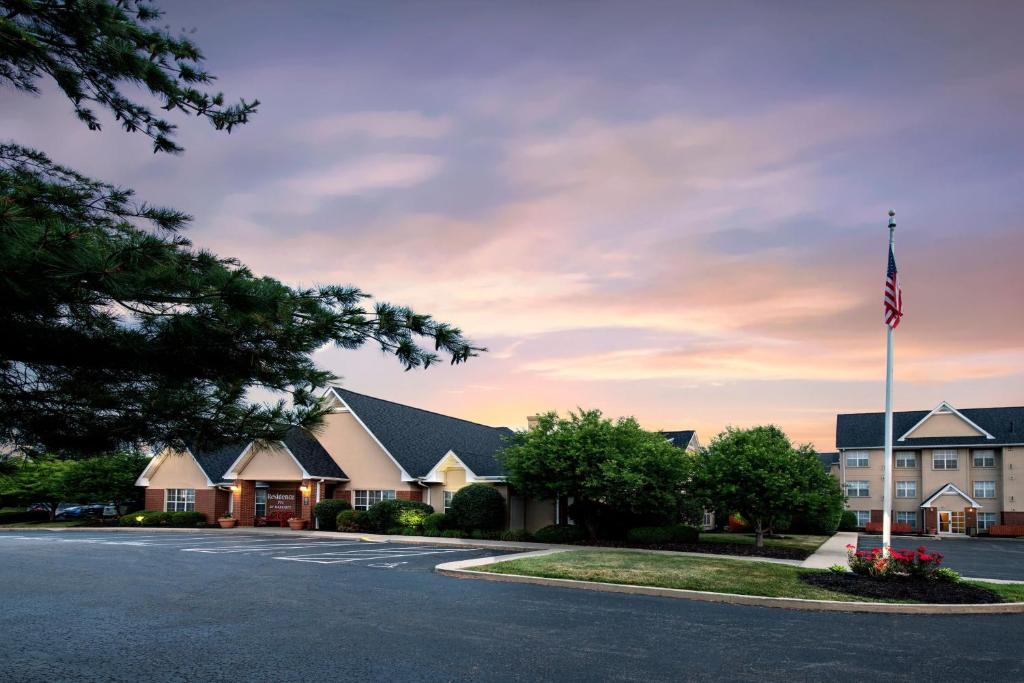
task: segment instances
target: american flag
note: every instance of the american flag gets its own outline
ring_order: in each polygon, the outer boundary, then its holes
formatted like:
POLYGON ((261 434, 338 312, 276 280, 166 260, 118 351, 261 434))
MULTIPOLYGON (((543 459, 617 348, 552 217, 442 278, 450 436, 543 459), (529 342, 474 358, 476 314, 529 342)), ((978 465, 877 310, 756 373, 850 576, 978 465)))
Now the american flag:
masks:
POLYGON ((898 326, 903 316, 902 307, 902 293, 896 264, 891 245, 890 245, 888 257, 888 264, 884 295, 884 321, 887 326, 894 329, 898 326))

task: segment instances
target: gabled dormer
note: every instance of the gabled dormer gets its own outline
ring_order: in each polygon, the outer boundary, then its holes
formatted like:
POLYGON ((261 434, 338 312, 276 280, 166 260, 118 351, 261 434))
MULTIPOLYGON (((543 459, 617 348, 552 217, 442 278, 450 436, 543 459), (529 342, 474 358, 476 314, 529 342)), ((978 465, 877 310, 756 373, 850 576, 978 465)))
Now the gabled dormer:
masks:
POLYGON ((995 439, 992 435, 944 400, 937 407, 927 414, 896 440, 901 441, 908 439, 953 437, 957 438, 968 437, 983 439, 995 439))

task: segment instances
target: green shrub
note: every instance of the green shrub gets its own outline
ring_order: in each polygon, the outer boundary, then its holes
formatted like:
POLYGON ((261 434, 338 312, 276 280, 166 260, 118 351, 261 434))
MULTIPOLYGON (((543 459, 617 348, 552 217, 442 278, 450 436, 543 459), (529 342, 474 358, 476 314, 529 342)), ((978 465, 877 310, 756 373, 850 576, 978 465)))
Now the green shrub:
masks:
POLYGON ((457 529, 449 529, 441 532, 441 537, 450 538, 466 538, 466 534, 464 531, 457 529))
POLYGON ((470 538, 477 540, 499 540, 503 532, 494 530, 487 530, 475 529, 470 532, 470 538))
POLYGON ((354 532, 367 531, 368 527, 366 512, 349 509, 340 512, 336 517, 335 526, 338 531, 354 532))
POLYGON ((828 569, 831 573, 836 574, 845 574, 847 571, 847 566, 840 564, 832 564, 828 569))
POLYGON ((459 490, 453 495, 449 513, 455 526, 464 530, 478 529, 492 531, 501 529, 505 524, 505 499, 495 487, 484 484, 472 484, 459 490))
POLYGON ((421 502, 402 499, 390 499, 378 502, 367 510, 367 521, 371 530, 381 533, 397 527, 420 529, 426 517, 434 512, 432 507, 421 502))
POLYGON ((337 517, 340 512, 351 509, 351 505, 347 500, 341 499, 327 499, 321 501, 314 506, 313 513, 317 521, 317 525, 320 530, 331 531, 337 530, 337 517))
POLYGON ((550 525, 540 529, 533 534, 536 541, 541 543, 562 544, 569 544, 585 540, 587 535, 584 529, 574 525, 550 525))
POLYGON ((424 531, 440 531, 448 528, 448 519, 444 512, 435 512, 426 516, 423 521, 423 527, 424 531))
POLYGON ((525 542, 529 542, 534 540, 534 536, 525 529, 511 529, 502 533, 500 539, 504 541, 525 542))
POLYGON ((958 583, 961 579, 961 575, 953 569, 948 567, 940 567, 935 569, 932 575, 934 579, 952 583, 958 583))
POLYGON ((206 518, 203 513, 192 511, 177 511, 179 512, 165 513, 169 515, 169 524, 176 527, 196 527, 201 524, 205 525, 206 518))
POLYGON ((161 511, 149 510, 144 510, 127 514, 119 518, 119 524, 123 526, 144 526, 148 527, 157 526, 168 526, 171 522, 171 513, 161 511))
POLYGON ((0 512, 0 524, 6 524, 32 522, 44 522, 49 520, 49 512, 43 511, 9 510, 0 512))
POLYGON ((852 511, 848 510, 844 510, 839 521, 838 528, 841 531, 855 531, 857 528, 857 515, 852 511))
POLYGON ((402 528, 400 531, 400 535, 411 536, 417 536, 421 535, 421 532, 415 528, 402 528))
POLYGON ((426 537, 441 537, 443 532, 438 529, 425 529, 421 534, 426 537))

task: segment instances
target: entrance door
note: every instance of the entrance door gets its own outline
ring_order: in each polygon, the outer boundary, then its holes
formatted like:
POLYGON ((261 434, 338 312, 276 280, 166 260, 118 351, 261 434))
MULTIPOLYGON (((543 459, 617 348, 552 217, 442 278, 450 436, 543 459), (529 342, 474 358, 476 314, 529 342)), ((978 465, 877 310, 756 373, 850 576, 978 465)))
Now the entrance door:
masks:
POLYGON ((961 534, 965 533, 965 513, 962 511, 939 511, 938 516, 939 534, 961 534))

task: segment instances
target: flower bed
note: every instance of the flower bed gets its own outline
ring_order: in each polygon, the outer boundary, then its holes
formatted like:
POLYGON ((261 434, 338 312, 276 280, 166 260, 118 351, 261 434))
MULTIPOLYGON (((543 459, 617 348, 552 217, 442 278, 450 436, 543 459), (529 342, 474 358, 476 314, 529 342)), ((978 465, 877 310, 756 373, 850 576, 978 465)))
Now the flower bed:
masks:
POLYGON ((883 601, 916 602, 936 604, 961 604, 998 603, 1003 601, 1001 597, 992 591, 962 582, 952 582, 936 580, 923 580, 906 576, 899 576, 882 580, 854 574, 825 572, 807 572, 800 575, 800 580, 815 587, 861 597, 883 601))
POLYGON ((891 548, 889 557, 885 557, 882 549, 876 548, 869 550, 857 551, 855 546, 847 545, 847 551, 850 568, 856 574, 875 578, 906 577, 922 579, 933 579, 941 564, 944 555, 937 552, 929 553, 923 545, 914 550, 907 550, 891 548))

